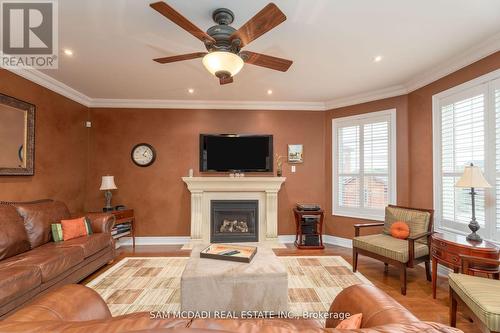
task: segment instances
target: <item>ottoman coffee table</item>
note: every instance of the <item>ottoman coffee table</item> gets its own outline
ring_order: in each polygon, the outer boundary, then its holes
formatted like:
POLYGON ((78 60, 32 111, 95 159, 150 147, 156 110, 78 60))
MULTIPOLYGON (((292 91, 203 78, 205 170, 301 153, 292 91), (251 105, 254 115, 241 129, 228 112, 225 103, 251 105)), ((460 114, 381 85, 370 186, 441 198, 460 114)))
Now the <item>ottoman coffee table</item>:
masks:
POLYGON ((239 313, 243 311, 270 311, 275 312, 288 311, 288 286, 287 271, 285 267, 278 259, 271 249, 259 247, 251 263, 243 263, 223 260, 200 258, 200 252, 207 246, 195 246, 181 277, 181 311, 205 311, 210 313, 228 311, 239 313))

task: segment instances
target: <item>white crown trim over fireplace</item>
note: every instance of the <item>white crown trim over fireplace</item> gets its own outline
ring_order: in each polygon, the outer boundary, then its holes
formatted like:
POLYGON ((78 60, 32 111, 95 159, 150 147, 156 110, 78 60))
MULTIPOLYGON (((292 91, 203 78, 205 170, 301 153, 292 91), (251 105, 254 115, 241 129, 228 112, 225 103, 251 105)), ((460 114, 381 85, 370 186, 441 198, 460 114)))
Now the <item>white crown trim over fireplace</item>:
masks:
POLYGON ((191 193, 191 241, 210 242, 210 200, 259 200, 259 242, 268 241, 278 241, 278 193, 282 184, 287 179, 284 177, 183 177, 182 180, 186 183, 188 188, 191 193))

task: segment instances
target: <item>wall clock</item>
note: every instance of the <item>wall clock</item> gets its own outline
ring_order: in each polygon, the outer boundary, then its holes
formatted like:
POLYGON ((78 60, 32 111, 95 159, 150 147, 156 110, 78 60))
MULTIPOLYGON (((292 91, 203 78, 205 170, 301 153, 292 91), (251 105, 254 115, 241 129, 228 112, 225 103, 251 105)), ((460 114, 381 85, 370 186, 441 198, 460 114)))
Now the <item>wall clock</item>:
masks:
POLYGON ((153 164, 156 158, 156 152, 154 147, 149 144, 145 143, 139 143, 132 148, 131 155, 132 160, 136 165, 141 167, 145 167, 149 166, 153 164))

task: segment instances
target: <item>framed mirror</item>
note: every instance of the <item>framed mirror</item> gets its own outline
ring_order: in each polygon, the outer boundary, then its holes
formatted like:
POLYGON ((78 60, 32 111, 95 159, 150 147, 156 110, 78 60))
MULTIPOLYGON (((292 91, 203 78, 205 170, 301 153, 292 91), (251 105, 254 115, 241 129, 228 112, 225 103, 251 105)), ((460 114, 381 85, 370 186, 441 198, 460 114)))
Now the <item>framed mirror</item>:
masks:
POLYGON ((35 115, 35 106, 31 104, 0 93, 0 175, 34 175, 34 159, 35 115))

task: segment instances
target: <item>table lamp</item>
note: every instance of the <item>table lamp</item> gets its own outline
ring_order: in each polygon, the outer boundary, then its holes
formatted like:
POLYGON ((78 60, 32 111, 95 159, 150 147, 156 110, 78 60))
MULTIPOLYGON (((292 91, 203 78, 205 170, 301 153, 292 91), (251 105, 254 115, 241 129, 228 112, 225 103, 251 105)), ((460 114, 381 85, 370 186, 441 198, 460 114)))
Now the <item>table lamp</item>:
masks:
POLYGON ((103 209, 104 212, 110 211, 114 210, 113 209, 111 205, 112 194, 111 190, 115 190, 118 188, 117 187, 114 181, 114 176, 110 176, 108 175, 106 176, 102 176, 102 180, 100 188, 101 191, 106 191, 104 192, 105 198, 105 206, 103 209))
POLYGON ((490 188, 491 186, 484 177, 484 176, 479 167, 475 166, 471 162, 470 166, 466 166, 462 175, 455 185, 455 187, 464 188, 471 188, 470 194, 472 201, 472 217, 471 221, 468 226, 472 233, 465 238, 470 241, 481 242, 482 240, 480 236, 476 233, 480 228, 480 224, 476 221, 475 212, 475 194, 476 196, 475 188, 490 188))

